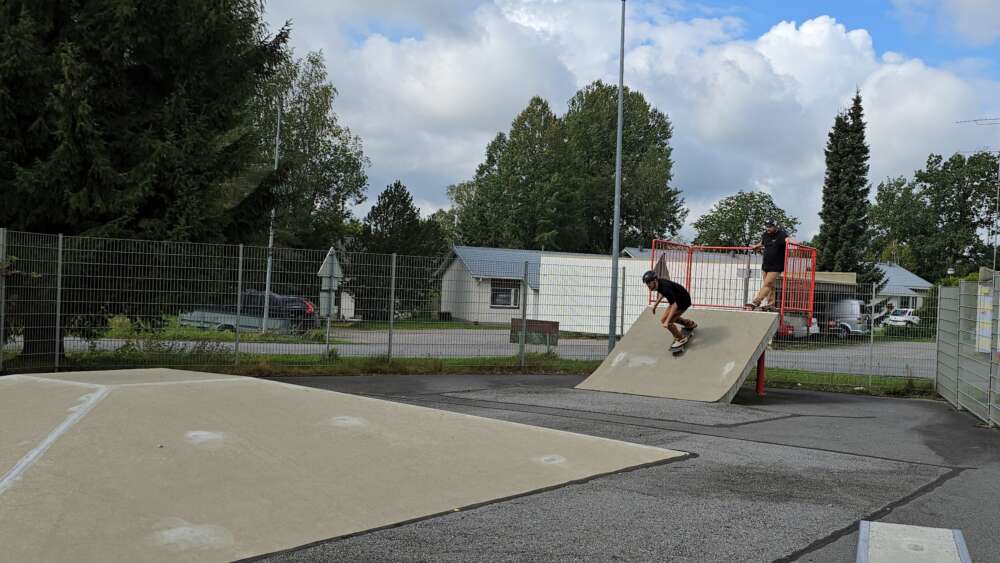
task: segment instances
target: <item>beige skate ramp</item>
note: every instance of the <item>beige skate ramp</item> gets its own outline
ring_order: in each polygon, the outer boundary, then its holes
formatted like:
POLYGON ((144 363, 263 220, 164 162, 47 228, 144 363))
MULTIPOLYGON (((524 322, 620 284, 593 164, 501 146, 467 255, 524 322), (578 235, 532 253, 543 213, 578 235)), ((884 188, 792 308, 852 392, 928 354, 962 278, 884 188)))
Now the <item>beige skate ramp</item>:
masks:
POLYGON ((648 308, 632 326, 608 357, 591 376, 575 388, 709 402, 730 402, 777 330, 778 315, 774 313, 751 312, 714 309, 691 309, 684 316, 696 321, 699 326, 683 354, 674 357, 668 349, 674 337, 659 323, 662 308, 654 316, 648 308))
POLYGON ((232 561, 434 515, 628 469, 685 457, 681 452, 256 379, 170 370, 133 370, 116 372, 0 377, 0 561, 232 561))

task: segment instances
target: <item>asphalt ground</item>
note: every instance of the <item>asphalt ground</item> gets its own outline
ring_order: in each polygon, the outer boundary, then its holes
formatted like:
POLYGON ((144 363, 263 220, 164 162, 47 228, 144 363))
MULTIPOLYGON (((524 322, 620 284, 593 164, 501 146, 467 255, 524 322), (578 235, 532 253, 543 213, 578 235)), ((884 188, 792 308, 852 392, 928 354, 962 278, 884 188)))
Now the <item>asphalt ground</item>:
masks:
POLYGON ((628 471, 462 511, 327 541, 260 559, 273 562, 356 561, 854 561, 858 524, 861 519, 962 530, 974 561, 993 561, 1000 547, 1000 434, 940 401, 883 398, 791 390, 770 390, 762 399, 744 389, 731 406, 572 390, 582 376, 485 375, 309 377, 280 378, 285 382, 689 452, 693 457, 669 464, 628 471))

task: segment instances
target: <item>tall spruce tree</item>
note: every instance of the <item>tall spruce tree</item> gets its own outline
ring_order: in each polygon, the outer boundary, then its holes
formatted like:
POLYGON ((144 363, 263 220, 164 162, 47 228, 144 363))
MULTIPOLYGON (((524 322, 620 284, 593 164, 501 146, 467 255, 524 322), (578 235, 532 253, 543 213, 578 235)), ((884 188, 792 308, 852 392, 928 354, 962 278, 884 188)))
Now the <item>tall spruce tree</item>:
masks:
POLYGON ((880 283, 883 275, 875 267, 870 257, 868 219, 870 186, 868 180, 870 151, 865 136, 865 124, 861 93, 856 91, 850 108, 839 113, 829 134, 825 153, 826 163, 820 231, 816 240, 819 252, 818 265, 820 270, 854 272, 859 275, 859 281, 867 283, 880 283))
POLYGON ((356 310, 365 318, 372 320, 387 320, 390 313, 413 315, 415 311, 428 311, 429 300, 435 287, 435 276, 440 263, 434 259, 445 255, 448 243, 437 220, 421 218, 418 209, 405 185, 397 180, 391 184, 379 195, 375 204, 363 220, 360 234, 344 258, 346 268, 344 290, 355 297, 356 310), (390 282, 395 284, 395 304, 390 308, 390 282), (397 254, 394 274, 390 254, 397 254))
MULTIPOLYGON (((257 0, 138 2, 122 0, 11 0, 0 3, 0 223, 11 228, 40 232, 193 241, 220 241, 232 214, 233 200, 253 199, 254 193, 228 194, 227 183, 245 170, 257 150, 255 137, 247 124, 246 111, 253 96, 274 72, 284 53, 287 30, 270 37, 263 21, 263 5, 257 0)), ((250 188, 259 192, 268 191, 267 181, 250 188)))

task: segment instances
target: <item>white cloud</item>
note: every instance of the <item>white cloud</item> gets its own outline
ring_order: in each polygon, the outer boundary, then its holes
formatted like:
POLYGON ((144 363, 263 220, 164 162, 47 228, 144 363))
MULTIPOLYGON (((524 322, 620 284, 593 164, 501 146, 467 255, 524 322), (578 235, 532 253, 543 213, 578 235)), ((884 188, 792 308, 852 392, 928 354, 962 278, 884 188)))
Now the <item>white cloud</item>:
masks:
POLYGON ((951 17, 950 25, 953 31, 967 42, 974 45, 985 46, 994 43, 1000 36, 1000 7, 995 0, 946 0, 944 9, 951 17))
MULTIPOLYGON (((826 136, 835 116, 860 86, 864 100, 872 153, 872 181, 917 170, 930 152, 948 153, 991 144, 1000 149, 1000 128, 954 126, 958 119, 1000 113, 1000 83, 976 77, 968 64, 964 73, 932 67, 898 53, 876 53, 876 42, 865 29, 848 29, 831 17, 821 16, 801 23, 779 22, 760 38, 744 38, 742 21, 730 17, 679 19, 680 3, 629 2, 626 47, 626 84, 639 90, 674 122, 675 185, 681 188, 692 209, 691 222, 720 198, 742 189, 759 189, 772 193, 777 203, 802 220, 801 235, 808 237, 817 228, 826 136)), ((617 82, 619 3, 599 0, 494 0, 470 4, 438 1, 426 8, 421 3, 381 0, 377 3, 317 2, 280 2, 281 13, 270 14, 272 23, 295 17, 294 41, 299 50, 324 48, 331 78, 340 91, 337 109, 345 123, 364 139, 366 153, 372 158, 372 198, 396 177, 408 185, 425 214, 447 204, 445 186, 472 177, 490 138, 504 130, 533 94, 545 97, 559 113, 577 88, 596 79, 617 82), (359 38, 350 35, 389 12, 393 29, 415 29, 420 33, 369 32, 359 38)), ((896 1, 918 14, 927 9, 921 0, 896 1)))
POLYGON ((892 0, 897 15, 912 32, 919 32, 929 27, 939 32, 946 33, 959 42, 968 45, 982 47, 992 45, 1000 36, 1000 7, 996 0, 892 0))

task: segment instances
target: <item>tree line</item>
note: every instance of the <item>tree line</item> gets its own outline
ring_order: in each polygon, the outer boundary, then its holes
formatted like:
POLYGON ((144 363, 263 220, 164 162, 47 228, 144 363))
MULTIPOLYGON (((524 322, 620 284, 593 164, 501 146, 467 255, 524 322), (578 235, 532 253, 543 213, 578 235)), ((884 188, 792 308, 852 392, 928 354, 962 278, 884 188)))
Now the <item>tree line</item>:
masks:
MULTIPOLYGON (((401 180, 388 185, 365 217, 357 219, 351 211, 366 200, 369 162, 361 141, 333 110, 338 92, 329 79, 321 52, 297 57, 289 46, 290 24, 273 31, 263 21, 263 5, 256 0, 197 1, 137 4, 121 0, 9 0, 0 10, 0 224, 16 230, 179 241, 266 244, 271 209, 275 209, 275 241, 286 247, 320 248, 339 244, 347 250, 425 255, 444 252, 450 244, 604 253, 611 249, 618 88, 598 80, 578 90, 558 116, 547 101, 537 96, 486 145, 482 161, 468 180, 447 187, 451 206, 423 219, 401 180)), ((870 154, 860 91, 849 107, 837 114, 827 140, 820 230, 812 242, 820 250, 820 269, 857 272, 864 280, 878 281, 874 261, 892 260, 933 281, 951 269, 961 273, 975 269, 989 250, 981 236, 995 221, 996 158, 988 154, 932 156, 911 178, 886 179, 873 189, 868 179, 870 154)), ((624 90, 622 245, 643 246, 653 238, 676 237, 689 214, 680 190, 673 185, 672 125, 668 117, 636 90, 624 90)), ((800 223, 764 192, 739 191, 693 222, 696 243, 751 244, 765 218, 774 218, 793 233, 800 223)))

